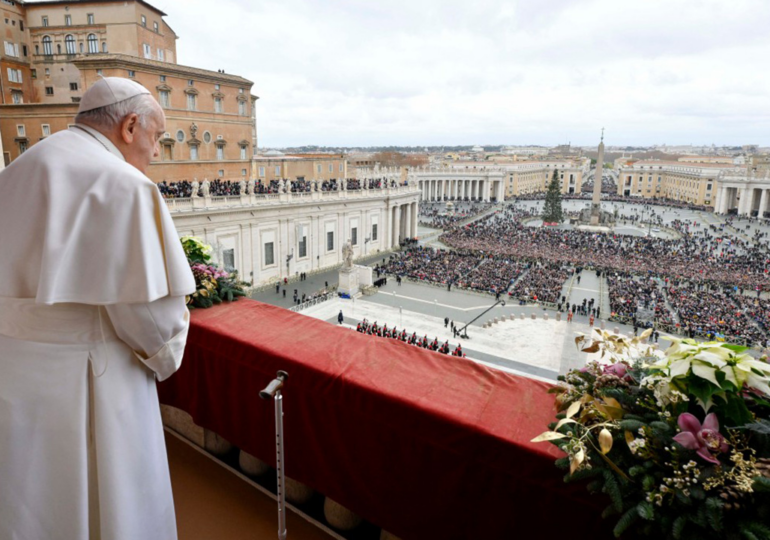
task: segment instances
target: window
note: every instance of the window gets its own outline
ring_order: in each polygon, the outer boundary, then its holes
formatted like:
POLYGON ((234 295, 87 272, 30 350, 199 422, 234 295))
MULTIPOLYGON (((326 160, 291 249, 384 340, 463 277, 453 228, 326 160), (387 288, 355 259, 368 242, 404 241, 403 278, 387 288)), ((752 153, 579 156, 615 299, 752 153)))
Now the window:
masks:
POLYGON ((146 27, 147 25, 147 20, 145 15, 141 15, 141 26, 146 27))
POLYGON ((243 160, 247 159, 247 147, 245 146, 240 146, 240 159, 243 160))
POLYGON ((178 130, 176 134, 176 140, 181 143, 184 142, 185 136, 184 131, 180 130, 178 130))
POLYGON ((223 103, 222 99, 217 97, 214 101, 214 112, 217 113, 221 113, 223 112, 222 103, 223 103))
POLYGON ((146 43, 143 43, 143 50, 144 58, 148 59, 152 59, 152 51, 150 45, 146 43))
POLYGON ((322 173, 322 165, 318 164, 320 165, 317 165, 317 173, 322 173))
POLYGON ((23 93, 18 91, 12 91, 14 90, 11 91, 12 103, 17 104, 22 104, 23 102, 23 93))
POLYGON ((244 101, 239 101, 238 104, 239 115, 244 116, 248 115, 247 114, 246 106, 246 102, 244 101))
POLYGON ((90 34, 87 36, 88 48, 88 54, 94 54, 98 53, 98 42, 97 38, 95 34, 90 34))
POLYGON ((194 94, 187 94, 187 109, 191 111, 195 111, 197 106, 196 99, 196 95, 194 94))
POLYGON ((353 227, 351 230, 351 244, 354 245, 358 245, 357 228, 358 227, 353 227))
POLYGON ((196 145, 191 145, 190 148, 190 159, 193 160, 197 160, 199 159, 198 154, 198 146, 196 145))
POLYGON ((248 175, 247 174, 247 169, 242 169, 241 171, 241 175, 244 176, 248 175))
POLYGON ((94 14, 87 14, 87 24, 91 25, 95 24, 95 21, 94 14))
POLYGON ((53 96, 54 94, 54 88, 49 86, 46 86, 45 89, 45 94, 48 96, 53 96))
POLYGON ((157 51, 157 59, 160 61, 165 61, 165 57, 164 50, 160 48, 158 48, 157 51))
POLYGON ((298 246, 298 258, 303 258, 307 257, 307 238, 304 227, 301 227, 301 233, 298 246))
POLYGON ((71 26, 72 24, 72 19, 71 15, 66 14, 64 18, 65 24, 65 26, 71 26))
POLYGON ((135 71, 131 70, 129 70, 128 69, 127 74, 129 78, 134 78, 135 76, 135 71))
POLYGON ((48 17, 46 16, 42 16, 42 26, 44 27, 48 27, 49 25, 48 21, 48 17))
MULTIPOLYGON (((103 74, 103 70, 101 69, 97 69, 96 73, 98 74, 96 75, 102 76, 103 74)), ((48 75, 48 73, 45 74, 48 75)))
POLYGON ((108 51, 107 47, 107 43, 106 42, 102 42, 102 51, 103 53, 107 53, 108 51))
POLYGON ((160 90, 159 93, 159 97, 160 105, 164 108, 170 108, 170 92, 166 90, 160 90))
POLYGON ((330 164, 329 167, 329 173, 333 173, 333 164, 330 164))
POLYGON ((235 264, 234 249, 227 249, 223 251, 223 262, 225 271, 230 272, 235 272, 235 264))
POLYGON ((280 176, 281 174, 281 168, 280 166, 276 166, 275 169, 275 176, 280 176))
POLYGON ((22 31, 24 31, 24 22, 23 20, 19 20, 19 24, 21 32, 22 31))
POLYGON ((70 83, 69 88, 70 86, 70 91, 77 91, 78 89, 78 83, 76 82, 72 83, 70 83))
POLYGON ((28 56, 28 49, 26 45, 23 45, 22 48, 23 56, 28 56))
POLYGON ((26 135, 25 125, 21 124, 23 125, 17 125, 17 136, 20 137, 25 137, 26 135))
POLYGON ((268 242, 264 244, 264 265, 269 266, 275 264, 274 255, 274 242, 268 242))
POLYGON ((10 82, 21 83, 23 82, 22 77, 22 73, 20 69, 7 68, 8 78, 10 82))
POLYGON ((83 42, 80 42, 79 45, 79 50, 80 54, 83 54, 84 52, 84 46, 83 42))
POLYGON ((378 224, 374 223, 372 226, 372 233, 371 237, 372 241, 376 241, 377 240, 378 228, 378 224))
POLYGON ((153 28, 154 32, 159 33, 159 25, 157 21, 154 21, 153 24, 153 28))
POLYGON ((44 36, 42 40, 43 46, 43 54, 45 55, 49 55, 49 56, 53 54, 52 43, 51 37, 49 36, 44 36))
POLYGON ((219 160, 224 160, 224 148, 222 145, 218 145, 216 149, 216 159, 219 160))
POLYGON ((334 232, 332 231, 328 231, 327 234, 327 251, 332 251, 334 248, 334 232))
POLYGON ((66 54, 72 55, 76 54, 76 44, 74 36, 70 34, 65 37, 65 48, 66 54))
POLYGON ((242 88, 239 89, 239 94, 243 94, 244 93, 244 89, 242 88))
POLYGON ((45 137, 50 136, 51 132, 49 124, 42 124, 41 128, 42 132, 42 136, 45 137))
POLYGON ((167 78, 166 75, 160 75, 159 78, 160 82, 166 82, 167 78))
POLYGON ((339 172, 344 172, 344 165, 345 164, 341 163, 339 165, 339 172))
POLYGON ((218 170, 218 176, 220 177, 224 177, 224 170, 220 170, 222 169, 218 170))
POLYGON ((203 139, 206 144, 210 143, 212 139, 211 133, 207 131, 205 133, 204 131, 203 139))
POLYGON ((4 43, 5 53, 6 56, 15 57, 19 57, 19 48, 18 44, 13 43, 5 41, 4 43))
POLYGON ((28 145, 27 141, 19 141, 18 146, 19 144, 19 154, 23 154, 28 149, 28 145))
MULTIPOLYGON (((50 68, 45 68, 45 75, 46 77, 50 77, 50 68)), ((97 70, 97 74, 102 74, 99 71, 101 70, 97 70)))
POLYGON ((219 90, 221 89, 221 85, 218 83, 214 85, 215 89, 215 90, 219 90))
POLYGON ((188 86, 190 87, 194 86, 194 80, 188 80, 188 86))
POLYGON ((265 176, 265 167, 259 167, 258 173, 260 178, 265 176))

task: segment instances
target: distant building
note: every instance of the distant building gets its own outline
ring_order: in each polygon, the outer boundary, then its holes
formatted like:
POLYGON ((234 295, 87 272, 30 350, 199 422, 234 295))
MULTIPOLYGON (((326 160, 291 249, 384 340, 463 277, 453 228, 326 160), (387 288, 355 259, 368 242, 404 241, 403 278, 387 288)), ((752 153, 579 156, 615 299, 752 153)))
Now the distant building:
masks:
POLYGON ((271 151, 254 156, 252 176, 266 184, 271 181, 284 179, 293 180, 320 180, 343 179, 347 178, 347 161, 344 154, 286 154, 276 151, 271 151))
POLYGON ((720 172, 734 167, 731 159, 729 163, 693 163, 681 161, 639 160, 629 164, 616 167, 618 175, 618 195, 628 197, 663 198, 687 202, 698 205, 713 206, 717 192, 716 183, 720 172))
POLYGON ((155 181, 199 180, 219 178, 237 180, 248 179, 256 140, 255 96, 251 95, 252 82, 241 77, 177 64, 176 35, 164 20, 165 13, 142 0, 54 0, 32 3, 2 0, 0 9, 6 21, 5 43, 0 60, 2 91, 0 110, 0 136, 2 140, 4 163, 8 163, 39 141, 73 123, 81 96, 101 75, 131 78, 149 89, 167 113, 167 132, 161 140, 161 154, 149 167, 148 176, 155 181))

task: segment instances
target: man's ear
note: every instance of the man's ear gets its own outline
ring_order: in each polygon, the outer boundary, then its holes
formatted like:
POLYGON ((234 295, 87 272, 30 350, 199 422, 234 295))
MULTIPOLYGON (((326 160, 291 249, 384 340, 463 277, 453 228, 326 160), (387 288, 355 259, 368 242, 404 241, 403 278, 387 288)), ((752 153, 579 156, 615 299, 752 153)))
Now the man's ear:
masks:
POLYGON ((120 125, 120 135, 123 141, 127 144, 131 144, 133 141, 139 127, 139 118, 137 114, 133 113, 123 118, 120 125))

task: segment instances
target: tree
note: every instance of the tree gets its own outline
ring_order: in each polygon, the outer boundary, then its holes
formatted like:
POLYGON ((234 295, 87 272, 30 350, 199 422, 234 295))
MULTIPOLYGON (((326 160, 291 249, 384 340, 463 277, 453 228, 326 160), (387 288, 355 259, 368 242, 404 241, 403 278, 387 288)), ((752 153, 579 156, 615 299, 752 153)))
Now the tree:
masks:
POLYGON ((563 218, 561 199, 561 184, 558 170, 554 170, 554 172, 546 193, 543 214, 543 223, 562 223, 563 218))

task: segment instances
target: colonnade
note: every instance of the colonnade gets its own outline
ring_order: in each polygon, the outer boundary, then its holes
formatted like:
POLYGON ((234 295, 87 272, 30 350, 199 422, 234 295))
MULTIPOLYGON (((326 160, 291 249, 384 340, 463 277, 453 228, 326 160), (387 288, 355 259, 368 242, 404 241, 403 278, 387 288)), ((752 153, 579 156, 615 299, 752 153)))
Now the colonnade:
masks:
POLYGON ((718 187, 717 196, 714 205, 715 212, 722 214, 726 214, 733 210, 737 210, 738 215, 756 215, 763 217, 765 213, 769 211, 768 206, 770 195, 770 186, 767 188, 748 186, 732 186, 724 185, 718 187))
POLYGON ((469 200, 489 202, 492 198, 501 202, 504 198, 504 181, 490 178, 464 179, 445 178, 443 179, 419 179, 423 201, 469 200))
POLYGON ((389 230, 388 245, 394 247, 398 247, 401 242, 408 238, 415 238, 417 235, 418 213, 418 202, 409 202, 411 203, 396 204, 390 208, 389 212, 390 224, 389 230))

